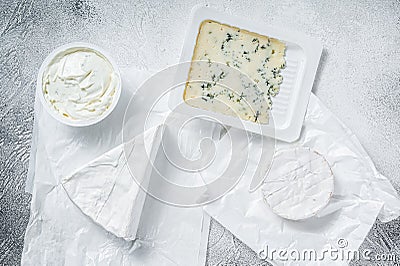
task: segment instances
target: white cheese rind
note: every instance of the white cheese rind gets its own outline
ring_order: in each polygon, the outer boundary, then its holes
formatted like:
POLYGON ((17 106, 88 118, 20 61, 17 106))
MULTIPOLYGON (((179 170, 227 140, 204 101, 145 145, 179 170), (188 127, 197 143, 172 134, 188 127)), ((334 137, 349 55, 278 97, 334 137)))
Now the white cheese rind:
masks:
POLYGON ((263 195, 266 202, 271 208, 274 213, 286 219, 297 220, 305 219, 315 215, 320 210, 327 205, 333 193, 334 185, 334 177, 329 165, 325 158, 318 153, 306 148, 299 147, 294 149, 286 150, 278 152, 274 157, 270 171, 263 185, 262 190, 263 195))
POLYGON ((152 167, 151 162, 157 152, 161 142, 161 135, 162 131, 160 127, 156 127, 146 131, 128 143, 122 144, 90 162, 62 180, 62 184, 69 197, 80 210, 98 224, 108 231, 119 237, 129 240, 135 239, 146 194, 144 190, 148 185, 152 167), (129 154, 129 165, 134 165, 134 169, 129 169, 127 159, 125 154, 129 154), (135 178, 130 174, 134 171, 135 178), (137 184, 141 184, 142 188, 137 184))
POLYGON ((279 92, 279 86, 283 80, 279 70, 285 66, 285 45, 281 41, 210 20, 201 23, 194 52, 190 71, 184 94, 184 100, 192 106, 232 116, 237 116, 243 119, 264 124, 269 122, 269 110, 272 106, 271 98, 279 92))

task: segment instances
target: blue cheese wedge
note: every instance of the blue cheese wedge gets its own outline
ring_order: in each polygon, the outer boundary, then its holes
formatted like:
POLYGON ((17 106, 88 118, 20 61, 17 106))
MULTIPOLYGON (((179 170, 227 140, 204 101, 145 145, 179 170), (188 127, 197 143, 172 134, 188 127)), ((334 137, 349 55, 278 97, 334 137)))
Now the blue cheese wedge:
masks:
POLYGON ((285 67, 285 44, 281 41, 214 21, 208 20, 202 22, 198 34, 188 78, 183 97, 186 103, 194 107, 237 117, 242 119, 265 124, 269 122, 269 111, 272 106, 271 98, 277 94, 283 79, 280 70, 285 67))

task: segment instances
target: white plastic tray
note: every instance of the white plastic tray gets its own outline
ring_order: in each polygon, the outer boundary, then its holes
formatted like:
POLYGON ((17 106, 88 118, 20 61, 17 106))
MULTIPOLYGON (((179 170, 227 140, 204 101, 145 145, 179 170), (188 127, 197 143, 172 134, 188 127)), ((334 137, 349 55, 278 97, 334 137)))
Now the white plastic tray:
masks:
MULTIPOLYGON (((278 95, 272 98, 273 103, 272 107, 270 124, 259 124, 249 121, 244 121, 234 117, 213 112, 189 106, 188 104, 179 104, 183 102, 184 85, 179 86, 172 91, 169 103, 171 108, 175 108, 177 112, 195 116, 212 117, 226 125, 240 128, 244 128, 249 131, 272 137, 288 142, 295 141, 300 135, 301 130, 310 94, 322 51, 322 44, 318 41, 307 36, 301 33, 274 27, 270 27, 261 22, 248 21, 244 19, 230 15, 221 13, 211 8, 205 7, 197 7, 193 8, 184 44, 180 61, 181 63, 191 61, 199 28, 202 21, 209 19, 213 20, 283 41, 286 45, 286 52, 285 56, 286 64, 286 68, 281 70, 283 80, 278 95), (175 107, 179 105, 179 109, 175 107)), ((179 73, 179 75, 187 75, 190 67, 183 67, 184 73, 179 73)))

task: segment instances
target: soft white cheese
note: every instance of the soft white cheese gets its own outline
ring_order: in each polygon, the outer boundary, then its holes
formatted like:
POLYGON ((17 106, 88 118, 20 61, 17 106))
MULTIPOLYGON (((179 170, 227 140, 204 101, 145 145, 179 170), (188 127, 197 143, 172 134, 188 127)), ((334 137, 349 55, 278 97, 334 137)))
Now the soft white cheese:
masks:
POLYGON ((184 101, 195 107, 238 117, 255 122, 268 123, 269 117, 269 110, 273 104, 271 98, 279 92, 279 86, 283 80, 279 70, 285 66, 285 44, 278 40, 210 20, 206 20, 201 24, 192 60, 191 68, 185 90, 184 101))
POLYGON ((147 188, 152 169, 152 163, 157 153, 161 142, 162 134, 162 127, 154 127, 146 131, 129 142, 118 146, 78 169, 74 173, 62 179, 62 185, 70 198, 81 211, 95 222, 108 231, 119 237, 129 240, 135 239, 146 194, 144 190, 147 188), (134 173, 134 178, 131 173, 134 173))
POLYGON ((107 58, 95 50, 88 48, 78 47, 80 48, 70 48, 57 54, 50 62, 44 71, 42 79, 44 97, 51 107, 62 116, 75 120, 92 120, 102 115, 111 105, 118 86, 119 78, 112 65, 107 58))
POLYGON ((329 165, 325 158, 321 155, 307 148, 298 147, 298 148, 281 151, 275 155, 271 168, 263 186, 262 190, 265 200, 275 213, 282 217, 294 220, 298 220, 308 218, 314 215, 320 210, 327 205, 333 193, 334 185, 334 177, 329 165))

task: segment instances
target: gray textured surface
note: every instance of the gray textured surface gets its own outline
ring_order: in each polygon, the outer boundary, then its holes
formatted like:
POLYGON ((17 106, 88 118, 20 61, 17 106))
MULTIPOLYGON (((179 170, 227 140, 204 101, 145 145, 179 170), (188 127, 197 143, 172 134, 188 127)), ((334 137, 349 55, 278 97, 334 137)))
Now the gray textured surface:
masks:
MULTIPOLYGON (((0 265, 14 265, 19 263, 23 245, 24 230, 28 222, 30 195, 23 192, 27 170, 33 121, 33 108, 36 73, 44 57, 56 46, 72 41, 84 41, 91 42, 111 51, 120 65, 135 65, 140 68, 159 69, 178 61, 185 31, 185 23, 192 6, 206 1, 159 1, 137 2, 88 0, 50 1, 35 2, 31 0, 13 1, 0 1, 0 146, 0 265)), ((227 1, 212 3, 217 9, 239 16, 244 14, 251 20, 259 20, 269 24, 301 31, 322 40, 325 48, 317 78, 313 90, 329 108, 347 125, 355 132, 380 171, 387 176, 399 192, 400 185, 400 1, 392 1, 277 1, 252 0, 248 1, 227 1)), ((217 223, 213 222, 211 227, 207 260, 208 265, 263 265, 249 249, 217 223)), ((400 253, 400 219, 386 224, 376 223, 361 248, 371 248, 377 253, 400 253)))

